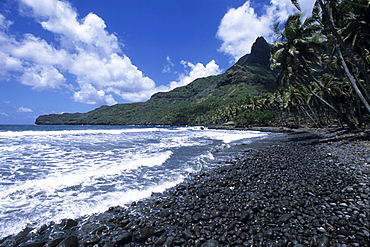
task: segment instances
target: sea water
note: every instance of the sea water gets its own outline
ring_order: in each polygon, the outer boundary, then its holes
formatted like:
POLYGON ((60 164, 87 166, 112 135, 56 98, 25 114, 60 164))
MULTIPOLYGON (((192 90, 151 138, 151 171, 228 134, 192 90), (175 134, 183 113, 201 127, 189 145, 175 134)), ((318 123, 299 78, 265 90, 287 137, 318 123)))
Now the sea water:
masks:
POLYGON ((87 126, 62 126, 9 125, 0 127, 0 238, 18 232, 28 225, 36 227, 51 221, 58 222, 62 219, 73 218, 105 211, 111 206, 124 205, 149 196, 154 192, 160 192, 181 182, 190 174, 214 167, 221 164, 225 165, 232 150, 241 145, 247 145, 259 138, 264 138, 269 134, 260 132, 228 130, 215 130, 197 127, 87 126))

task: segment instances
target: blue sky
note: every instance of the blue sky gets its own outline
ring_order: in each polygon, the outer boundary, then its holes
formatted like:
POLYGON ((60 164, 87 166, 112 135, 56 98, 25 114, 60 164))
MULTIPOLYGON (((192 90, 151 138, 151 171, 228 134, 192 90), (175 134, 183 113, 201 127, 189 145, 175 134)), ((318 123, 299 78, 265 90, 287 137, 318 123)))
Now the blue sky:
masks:
MULTIPOLYGON (((176 87, 185 85, 197 78, 222 73, 239 58, 250 51, 251 45, 258 36, 264 36, 269 42, 273 42, 272 24, 278 21, 283 21, 295 10, 289 0, 186 0, 136 0, 0 0, 0 124, 33 124, 37 116, 44 114, 68 112, 86 112, 103 105, 147 101, 153 93, 160 91, 168 91, 176 87)), ((302 9, 309 11, 312 6, 313 1, 301 0, 302 9)))

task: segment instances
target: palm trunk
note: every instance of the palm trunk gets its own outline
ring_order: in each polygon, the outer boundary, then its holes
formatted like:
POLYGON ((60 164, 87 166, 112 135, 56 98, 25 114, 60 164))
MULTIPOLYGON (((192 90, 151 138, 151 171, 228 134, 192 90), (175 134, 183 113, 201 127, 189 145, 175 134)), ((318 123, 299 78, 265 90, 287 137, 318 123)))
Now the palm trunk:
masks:
POLYGON ((311 114, 317 122, 319 127, 322 127, 321 122, 321 118, 317 116, 317 115, 310 105, 308 101, 307 100, 306 104, 311 113, 311 114))
MULTIPOLYGON (((331 104, 311 90, 311 88, 307 85, 309 85, 309 81, 307 81, 302 84, 311 92, 311 93, 323 103, 336 113, 339 118, 345 123, 347 124, 350 129, 357 129, 356 125, 351 121, 349 119, 339 108, 336 103, 332 100, 332 104, 331 104)), ((298 58, 301 63, 306 71, 311 77, 319 86, 321 90, 324 94, 326 97, 331 98, 330 94, 327 91, 320 81, 313 75, 308 67, 307 63, 305 61, 302 57, 303 56, 298 56, 298 58)))
POLYGON ((316 126, 318 129, 320 127, 313 117, 309 114, 307 110, 301 105, 300 107, 301 109, 304 113, 305 114, 307 115, 316 126))
POLYGON ((335 112, 340 119, 345 123, 347 124, 350 129, 357 129, 356 125, 351 121, 349 120, 347 116, 335 107, 329 103, 324 99, 311 90, 309 89, 312 94, 316 97, 329 108, 334 112, 335 112))
POLYGON ((370 105, 367 101, 357 85, 357 81, 354 77, 349 70, 345 60, 338 46, 338 44, 336 44, 337 48, 338 49, 336 49, 339 56, 339 58, 344 70, 347 77, 355 91, 356 95, 358 96, 360 100, 364 105, 368 112, 370 113, 370 105))
POLYGON ((338 33, 335 28, 332 20, 330 17, 329 13, 324 4, 322 0, 317 0, 321 8, 323 15, 324 19, 328 25, 329 28, 335 39, 343 50, 344 50, 355 66, 359 69, 361 73, 364 77, 367 85, 370 85, 370 76, 365 66, 362 65, 360 61, 359 61, 348 47, 344 42, 340 35, 338 33))

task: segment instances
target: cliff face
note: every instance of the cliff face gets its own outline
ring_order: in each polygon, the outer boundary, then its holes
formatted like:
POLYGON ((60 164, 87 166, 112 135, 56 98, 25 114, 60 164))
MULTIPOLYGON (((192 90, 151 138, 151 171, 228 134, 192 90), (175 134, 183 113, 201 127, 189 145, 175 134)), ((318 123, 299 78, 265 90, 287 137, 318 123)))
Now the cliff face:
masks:
POLYGON ((245 66, 262 66, 269 67, 270 63, 270 57, 271 45, 267 43, 265 39, 262 37, 258 37, 252 46, 251 51, 251 53, 246 55, 242 57, 237 61, 236 65, 245 66))
POLYGON ((275 79, 273 73, 269 68, 269 60, 270 46, 263 37, 259 37, 253 45, 251 54, 246 55, 224 73, 219 75, 200 78, 185 86, 176 88, 169 92, 160 92, 153 95, 147 102, 126 104, 119 104, 108 107, 104 106, 86 113, 63 114, 59 115, 55 114, 39 116, 36 120, 36 124, 45 125, 73 124, 76 125, 86 124, 93 125, 130 125, 134 124, 139 125, 184 125, 207 124, 205 121, 218 113, 224 107, 231 104, 240 104, 245 98, 246 94, 256 95, 275 90, 276 88, 275 79))

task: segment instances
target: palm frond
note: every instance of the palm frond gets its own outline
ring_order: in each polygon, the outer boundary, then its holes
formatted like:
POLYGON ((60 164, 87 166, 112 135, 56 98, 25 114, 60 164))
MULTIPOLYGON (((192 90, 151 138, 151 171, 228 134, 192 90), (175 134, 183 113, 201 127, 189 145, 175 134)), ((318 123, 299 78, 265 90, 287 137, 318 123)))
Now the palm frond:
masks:
POLYGON ((282 23, 279 22, 277 22, 273 24, 273 31, 276 37, 279 39, 282 37, 282 32, 280 28, 280 24, 282 23))
POLYGON ((298 4, 298 0, 291 0, 292 4, 300 11, 301 11, 301 8, 299 2, 298 4))

